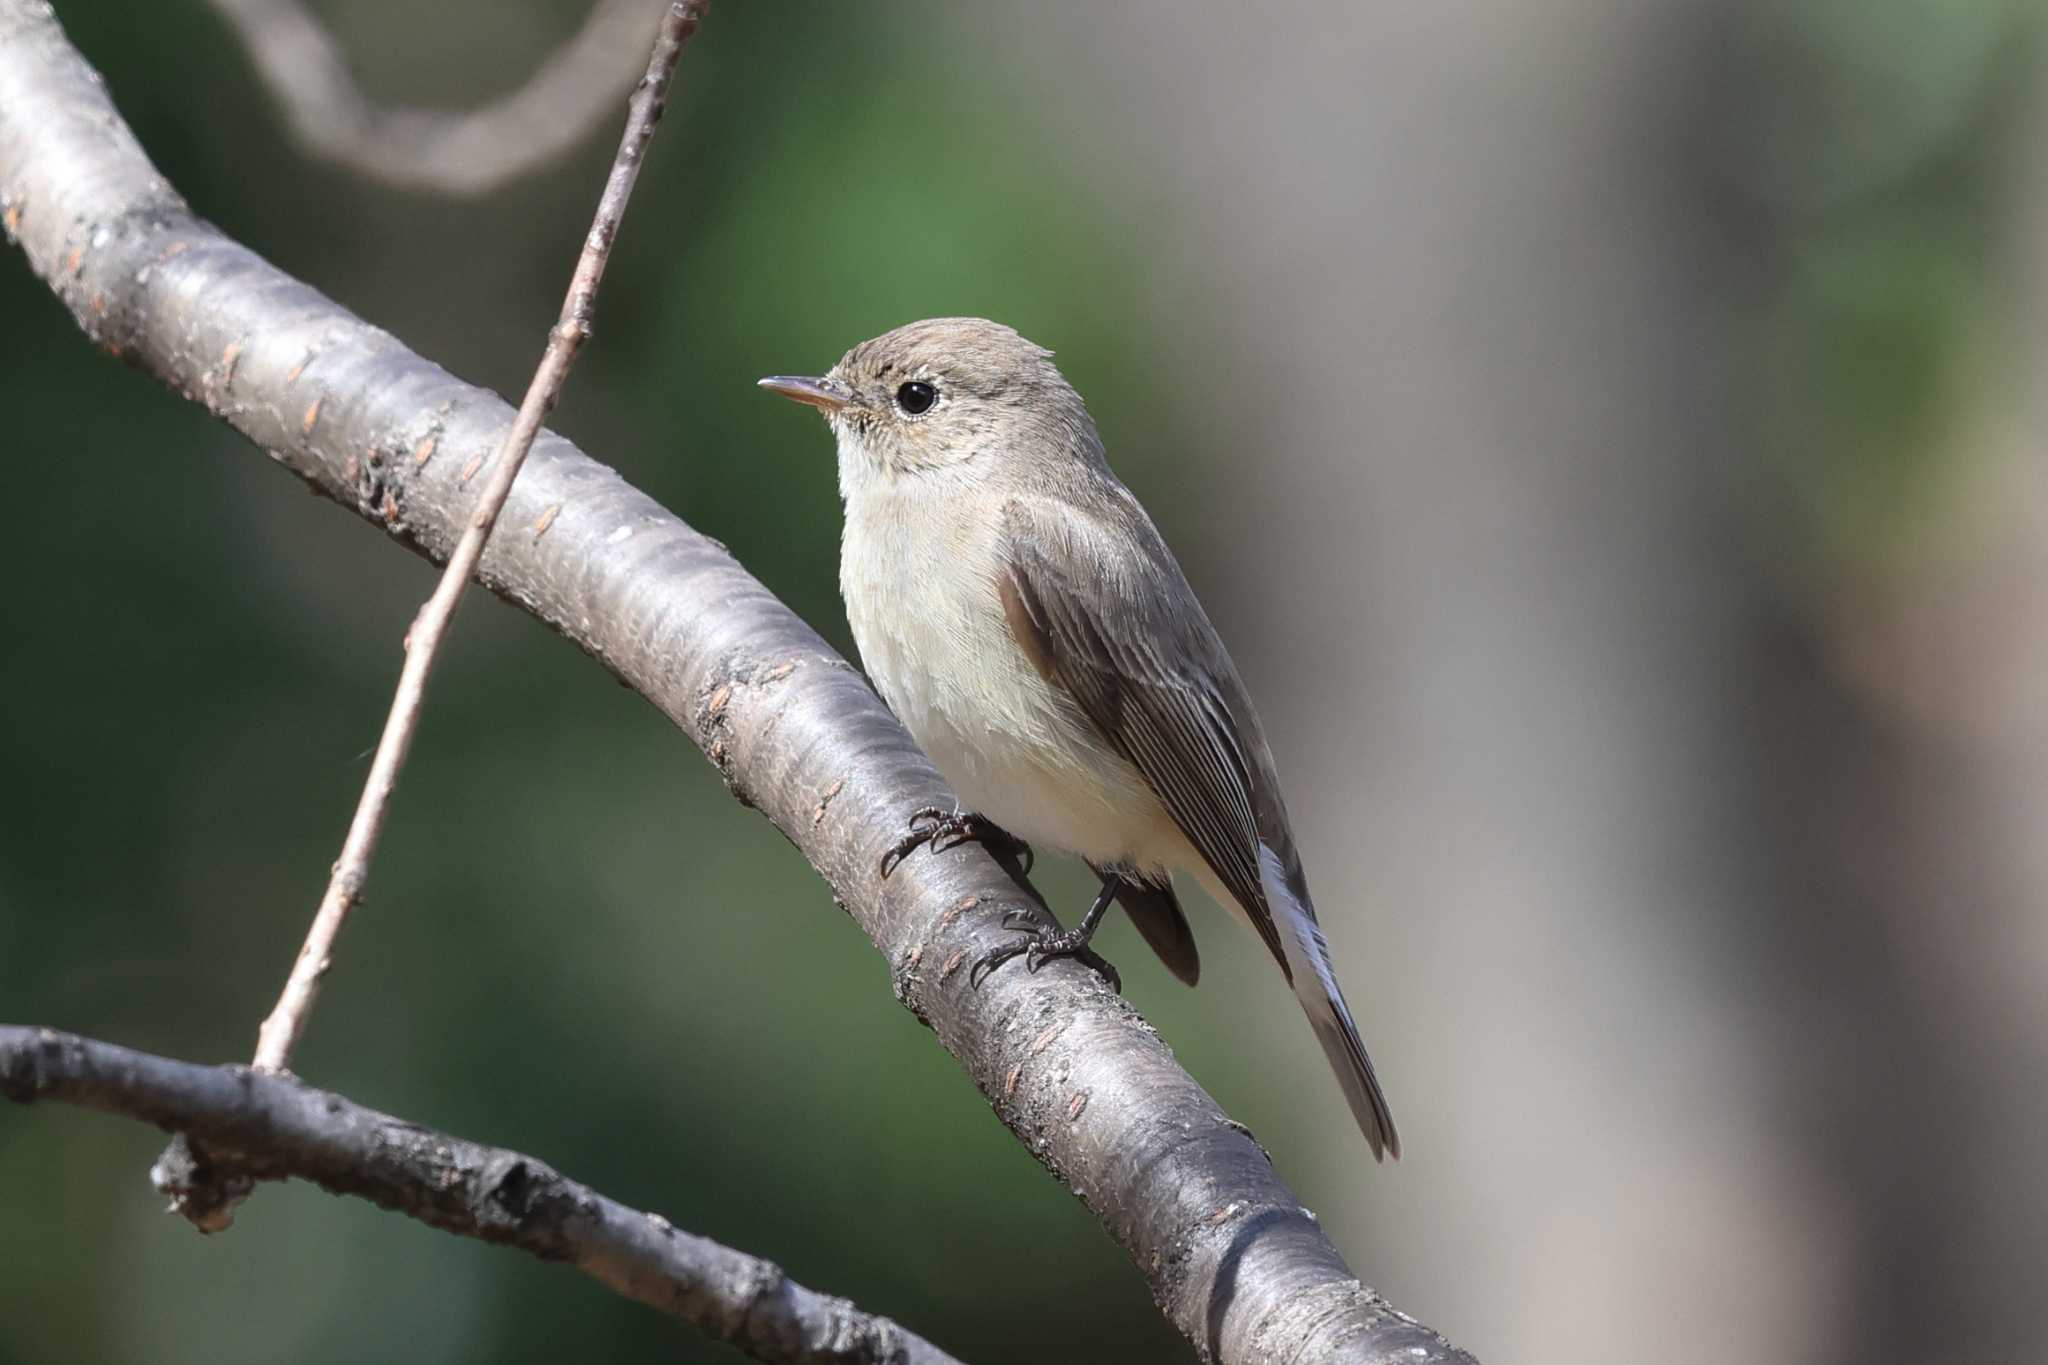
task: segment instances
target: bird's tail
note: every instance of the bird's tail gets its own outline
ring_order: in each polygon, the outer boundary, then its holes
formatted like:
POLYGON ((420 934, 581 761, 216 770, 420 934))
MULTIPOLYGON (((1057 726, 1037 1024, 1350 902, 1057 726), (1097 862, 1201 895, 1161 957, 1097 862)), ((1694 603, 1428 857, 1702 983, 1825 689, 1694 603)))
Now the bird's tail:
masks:
POLYGON ((1399 1138, 1387 1103, 1333 971, 1327 945, 1299 876, 1291 876, 1272 849, 1260 846, 1261 883, 1278 932, 1296 996, 1328 1058, 1356 1120, 1376 1157, 1400 1158, 1399 1138))

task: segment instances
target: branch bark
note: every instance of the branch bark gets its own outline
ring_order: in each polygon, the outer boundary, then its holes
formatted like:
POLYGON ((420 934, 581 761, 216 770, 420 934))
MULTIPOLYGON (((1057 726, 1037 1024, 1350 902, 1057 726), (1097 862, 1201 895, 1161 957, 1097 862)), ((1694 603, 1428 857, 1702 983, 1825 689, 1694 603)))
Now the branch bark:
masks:
MULTIPOLYGON (((883 955, 895 993, 961 1063, 1002 1120, 1061 1182, 1076 1191, 1145 1276, 1161 1309, 1207 1360, 1466 1363, 1472 1359, 1359 1282, 1259 1146, 1191 1079, 1134 1009, 1082 965, 1057 961, 1036 974, 1003 971, 972 991, 964 965, 1002 941, 1001 910, 1036 898, 978 848, 913 858, 883 882, 876 863, 916 808, 953 800, 934 770, 853 669, 725 552, 552 432, 538 442, 480 565, 480 581, 562 633, 649 700, 705 751, 738 799, 761 810, 800 849, 883 955)), ((309 484, 430 558, 444 559, 461 531, 465 486, 512 419, 501 399, 466 385, 197 219, 152 167, 42 3, 0 0, 0 220, 92 339, 212 411, 309 484)))
MULTIPOLYGON (((147 1122, 194 1139, 201 1150, 233 1160, 236 1172, 261 1180, 308 1179, 333 1194, 358 1196, 441 1230, 568 1263, 622 1295, 694 1325, 762 1361, 793 1365, 959 1365, 954 1358, 884 1317, 797 1284, 772 1263, 675 1228, 657 1214, 630 1209, 520 1153, 469 1142, 372 1110, 297 1080, 244 1067, 199 1066, 47 1029, 0 1025, 0 1096, 18 1103, 55 1100, 147 1122)), ((160 1190, 172 1196, 201 1173, 169 1153, 151 1173, 160 1190)))
POLYGON ((598 0, 582 27, 516 91, 475 110, 460 113, 408 107, 379 108, 364 95, 351 74, 345 53, 331 34, 299 0, 211 0, 214 9, 234 27, 295 142, 312 154, 397 187, 461 196, 480 196, 542 167, 576 146, 610 113, 635 76, 634 56, 652 32, 661 0, 598 0))

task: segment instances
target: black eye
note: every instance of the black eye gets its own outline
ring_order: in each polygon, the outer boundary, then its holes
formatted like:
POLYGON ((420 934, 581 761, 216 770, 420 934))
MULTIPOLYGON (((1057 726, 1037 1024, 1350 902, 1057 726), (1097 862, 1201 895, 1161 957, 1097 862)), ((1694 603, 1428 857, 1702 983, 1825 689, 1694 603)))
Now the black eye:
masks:
POLYGON ((919 381, 911 381, 901 385, 896 392, 896 402, 909 415, 920 415, 928 411, 937 400, 937 391, 932 385, 919 381))

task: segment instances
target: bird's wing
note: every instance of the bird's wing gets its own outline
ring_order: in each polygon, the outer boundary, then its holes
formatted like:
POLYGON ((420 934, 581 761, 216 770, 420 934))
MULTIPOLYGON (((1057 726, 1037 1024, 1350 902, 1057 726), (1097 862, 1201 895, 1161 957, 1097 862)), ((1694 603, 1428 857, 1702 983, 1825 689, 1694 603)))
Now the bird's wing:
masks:
POLYGON ((1217 879, 1239 904, 1294 988, 1375 1152, 1400 1150, 1391 1117, 1335 977, 1306 889, 1269 753, 1237 671, 1149 518, 1118 485, 1113 525, 1098 524, 1061 505, 1015 498, 1005 506, 1006 551, 996 584, 1011 631, 1040 673, 1069 696, 1110 747, 1136 768, 1217 879))
MULTIPOLYGON (((1041 674, 1073 700, 1111 748, 1137 768, 1188 840, 1244 909, 1284 972, 1293 974, 1260 886, 1258 827, 1253 808, 1254 779, 1223 691, 1236 677, 1205 619, 1195 631, 1186 617, 1201 610, 1168 558, 1172 577, 1165 581, 1094 552, 1100 530, 1068 511, 1015 500, 1006 505, 1007 553, 998 586, 1011 631, 1041 674)), ((1129 537, 1116 537, 1120 551, 1133 549, 1129 537)))

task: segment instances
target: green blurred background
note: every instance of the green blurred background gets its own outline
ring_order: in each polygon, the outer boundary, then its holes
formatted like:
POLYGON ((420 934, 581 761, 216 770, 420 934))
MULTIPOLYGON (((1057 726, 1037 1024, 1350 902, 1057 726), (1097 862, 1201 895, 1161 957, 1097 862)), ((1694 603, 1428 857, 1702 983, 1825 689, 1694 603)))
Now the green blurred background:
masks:
MULTIPOLYGON (((1232 644, 1269 721, 1332 939, 1411 1155, 1374 1170, 1290 1000, 1253 939, 1202 903, 1203 987, 1179 988, 1118 920, 1103 947, 1184 1062, 1266 1145, 1364 1277, 1489 1362, 2016 1361, 2039 1352, 2048 1248, 2048 842, 2048 521, 2038 359, 2048 347, 2048 127, 2035 6, 1987 1, 1520 3, 726 4, 690 48, 557 427, 731 550, 841 649, 832 448, 816 420, 753 389, 758 374, 824 369, 852 342, 927 314, 987 314, 1054 348, 1232 644)), ((887 988, 884 966, 797 855, 649 708, 517 611, 480 598, 461 617, 369 891, 298 1062, 308 1079, 424 1123, 534 1153, 620 1199, 765 1256, 976 1361, 1191 1359, 1085 1209, 1045 1177, 887 988)), ((200 411, 94 351, 13 252, 0 265, 9 516, 0 804, 0 1014, 198 1060, 242 1058, 294 952, 357 793, 429 570, 285 476, 200 411)), ((0 1362, 729 1359, 732 1354, 569 1273, 297 1186, 267 1188, 215 1239, 163 1215, 143 1173, 160 1139, 135 1125, 52 1106, 0 1112, 0 1362)), ((163 171, 204 217, 461 375, 516 397, 552 320, 615 138, 607 124, 574 156, 479 202, 384 189, 295 150, 230 32, 200 0, 58 0, 58 13, 163 171)), ((459 108, 516 85, 582 18, 569 0, 318 4, 378 97, 459 108)), ((1047 858, 1039 886, 1077 912, 1086 873, 1047 858)))

